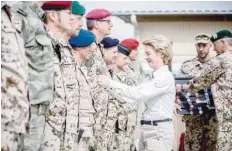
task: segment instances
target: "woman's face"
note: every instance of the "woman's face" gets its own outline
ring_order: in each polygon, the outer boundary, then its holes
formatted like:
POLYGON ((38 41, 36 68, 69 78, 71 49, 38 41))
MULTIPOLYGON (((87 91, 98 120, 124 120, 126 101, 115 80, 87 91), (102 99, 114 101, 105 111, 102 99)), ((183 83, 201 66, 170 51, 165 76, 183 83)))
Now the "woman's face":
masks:
POLYGON ((146 59, 150 67, 155 70, 159 68, 159 66, 163 61, 162 57, 162 53, 159 51, 155 51, 153 47, 149 45, 145 45, 145 51, 146 59))

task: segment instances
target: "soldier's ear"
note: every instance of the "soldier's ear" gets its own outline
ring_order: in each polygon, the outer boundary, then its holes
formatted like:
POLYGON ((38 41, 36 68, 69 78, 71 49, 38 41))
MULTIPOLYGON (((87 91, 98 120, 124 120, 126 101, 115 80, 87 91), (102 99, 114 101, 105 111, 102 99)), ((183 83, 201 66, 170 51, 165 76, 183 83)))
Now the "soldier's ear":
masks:
POLYGON ((99 27, 99 22, 95 20, 94 23, 94 28, 98 29, 99 27))
POLYGON ((48 20, 53 21, 51 22, 56 22, 57 18, 56 20, 58 14, 56 13, 58 12, 53 11, 49 11, 48 13, 47 11, 47 16, 48 20))

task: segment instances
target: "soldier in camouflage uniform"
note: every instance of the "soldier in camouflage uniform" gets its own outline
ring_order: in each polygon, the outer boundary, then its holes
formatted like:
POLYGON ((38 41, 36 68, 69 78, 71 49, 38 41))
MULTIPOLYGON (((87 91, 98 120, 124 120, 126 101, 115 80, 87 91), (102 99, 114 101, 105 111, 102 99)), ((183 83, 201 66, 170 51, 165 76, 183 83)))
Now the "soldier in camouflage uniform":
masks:
POLYGON ((200 75, 191 80, 186 84, 181 87, 178 84, 177 89, 179 92, 182 88, 182 91, 192 91, 196 92, 200 89, 209 87, 213 84, 215 89, 212 91, 216 110, 216 114, 218 121, 218 134, 217 138, 216 151, 228 151, 232 150, 232 109, 231 111, 232 105, 232 80, 231 82, 232 74, 232 33, 227 30, 223 30, 216 33, 210 38, 214 45, 214 49, 219 55, 207 62, 200 75))
MULTIPOLYGON (((129 102, 126 102, 122 100, 120 100, 119 99, 120 103, 119 109, 117 115, 118 121, 117 119, 118 125, 118 129, 119 129, 118 133, 115 134, 114 138, 114 142, 113 147, 117 149, 115 150, 122 151, 129 151, 131 150, 131 146, 134 142, 134 137, 135 129, 137 122, 137 102, 135 101, 129 100, 129 102)), ((117 69, 115 70, 113 79, 122 83, 128 84, 129 85, 133 85, 133 80, 130 79, 127 74, 128 74, 125 69, 128 62, 128 57, 131 51, 126 47, 122 45, 118 45, 118 56, 116 60, 117 69)))
MULTIPOLYGON (((216 147, 217 127, 215 111, 211 109, 210 113, 205 113, 202 115, 187 115, 183 117, 185 122, 186 127, 185 134, 185 151, 199 151, 203 149, 201 148, 207 146, 207 150, 213 151, 216 147), (203 134, 205 135, 206 143, 203 143, 203 134)), ((206 62, 210 60, 210 57, 209 52, 212 47, 211 40, 210 42, 210 37, 206 34, 198 34, 195 38, 196 41, 197 57, 194 58, 190 60, 185 61, 182 65, 181 68, 181 72, 186 76, 190 77, 194 77, 199 76, 206 62)))
POLYGON ((129 61, 127 69, 126 69, 129 75, 131 75, 131 76, 134 81, 133 80, 133 85, 138 85, 140 81, 141 81, 137 72, 136 71, 135 66, 135 62, 138 54, 138 50, 137 49, 139 45, 139 43, 136 39, 132 39, 131 38, 127 39, 124 39, 120 44, 128 48, 131 52, 129 56, 128 62, 129 61))
POLYGON ((70 8, 72 1, 61 1, 57 4, 54 0, 50 2, 46 2, 42 7, 46 12, 45 26, 52 41, 54 49, 54 54, 53 58, 54 64, 54 97, 50 104, 49 109, 46 115, 45 134, 45 139, 44 146, 45 150, 52 151, 60 151, 58 150, 67 151, 73 151, 77 150, 78 146, 78 135, 79 131, 78 126, 78 112, 79 106, 78 85, 77 77, 76 73, 77 69, 77 65, 73 53, 74 52, 68 41, 71 36, 76 36, 77 32, 71 32, 71 14, 70 8))
MULTIPOLYGON (((128 48, 131 52, 129 56, 127 57, 129 58, 128 60, 129 62, 126 68, 126 75, 127 75, 124 83, 130 86, 136 86, 140 83, 142 82, 138 72, 135 69, 135 62, 138 54, 138 50, 139 43, 136 39, 128 38, 129 39, 124 39, 120 44, 128 48)), ((142 117, 144 102, 143 103, 142 101, 137 103, 137 108, 136 106, 137 111, 136 115, 137 119, 137 125, 135 129, 134 136, 133 144, 130 144, 134 147, 133 148, 137 147, 137 149, 139 145, 140 131, 141 127, 140 125, 140 121, 142 117)), ((133 116, 130 117, 135 117, 135 112, 132 112, 133 116)), ((136 121, 136 119, 132 120, 135 121, 136 121)))
MULTIPOLYGON (((101 148, 101 150, 104 149, 109 151, 112 150, 113 137, 116 130, 117 112, 119 109, 119 103, 117 99, 111 95, 109 95, 109 100, 107 108, 107 112, 106 119, 100 140, 104 140, 104 138, 109 138, 105 141, 101 141, 99 144, 99 146, 105 146, 105 148, 101 148)), ((113 39, 109 37, 105 37, 102 41, 101 44, 103 45, 104 49, 104 60, 107 66, 108 66, 108 70, 111 78, 113 78, 113 72, 115 68, 116 67, 115 62, 117 56, 117 52, 118 50, 117 45, 119 44, 119 40, 117 39, 113 39)))
MULTIPOLYGON (((24 43, 21 37, 19 36, 20 28, 16 29, 13 23, 12 12, 10 6, 5 2, 1 2, 1 151, 17 151, 22 149, 23 143, 23 139, 22 135, 26 133, 26 127, 28 123, 29 117, 29 103, 27 97, 27 79, 28 75, 27 66, 27 60, 25 54, 24 43)), ((22 20, 17 20, 19 24, 18 25, 22 24, 22 20)))
POLYGON ((104 60, 104 54, 102 45, 100 43, 104 37, 104 36, 109 35, 113 26, 113 25, 111 21, 111 13, 108 11, 104 9, 95 9, 91 11, 85 16, 87 20, 87 27, 89 31, 93 32, 96 36, 96 44, 97 48, 90 57, 85 63, 86 67, 87 67, 89 79, 89 83, 91 83, 91 94, 94 101, 94 106, 96 110, 96 114, 95 114, 94 118, 96 122, 94 126, 95 148, 96 150, 103 151, 107 150, 108 146, 108 141, 110 136, 104 135, 104 136, 101 134, 107 134, 103 132, 109 130, 105 127, 106 119, 108 112, 107 113, 109 106, 108 107, 109 101, 109 99, 113 99, 114 98, 109 98, 109 91, 97 85, 97 75, 102 74, 106 75, 110 77, 110 75, 109 70, 105 61, 104 60))
MULTIPOLYGON (((121 111, 122 113, 124 110, 122 107, 120 100, 118 100, 115 98, 111 96, 110 95, 111 100, 110 98, 107 111, 108 112, 105 127, 106 131, 104 132, 103 137, 107 135, 109 139, 107 143, 106 141, 108 147, 107 149, 111 151, 112 150, 119 150, 120 147, 123 147, 123 144, 118 145, 118 140, 116 146, 115 143, 116 135, 119 135, 119 131, 123 131, 125 130, 125 126, 126 118, 122 119, 122 117, 119 121, 118 117, 118 113, 119 115, 121 111), (124 123, 123 125, 120 123, 124 123), (121 127, 124 126, 123 128, 121 127)), ((102 41, 101 43, 103 44, 104 48, 104 59, 107 65, 110 66, 111 69, 110 70, 109 68, 111 75, 112 80, 115 76, 114 72, 116 65, 115 63, 117 55, 118 49, 117 45, 119 44, 119 40, 118 39, 114 39, 109 37, 105 37, 102 41)), ((121 141, 125 140, 124 139, 123 137, 121 141)))
POLYGON ((45 111, 53 97, 53 61, 52 57, 53 53, 52 43, 48 37, 45 29, 43 24, 43 20, 45 16, 44 12, 41 8, 42 2, 19 2, 14 6, 14 10, 17 12, 17 16, 14 18, 23 17, 22 36, 25 41, 24 46, 26 51, 26 55, 28 60, 28 67, 29 77, 28 82, 29 96, 29 100, 31 105, 30 114, 29 129, 29 133, 25 135, 24 140, 24 150, 28 151, 35 150, 43 150, 44 127, 45 125, 45 111))
POLYGON ((83 134, 79 134, 79 140, 78 150, 83 151, 88 151, 90 147, 94 144, 91 144, 93 140, 93 126, 95 122, 94 119, 95 109, 94 109, 92 97, 90 93, 90 86, 88 81, 87 68, 84 66, 83 61, 89 58, 89 57, 95 48, 94 49, 95 43, 94 45, 95 40, 95 36, 93 33, 86 30, 81 29, 78 36, 71 38, 69 41, 75 52, 76 59, 78 66, 79 70, 77 70, 77 74, 79 86, 79 91, 78 95, 80 96, 79 101, 80 99, 79 110, 79 120, 78 126, 81 131, 83 131, 83 134))

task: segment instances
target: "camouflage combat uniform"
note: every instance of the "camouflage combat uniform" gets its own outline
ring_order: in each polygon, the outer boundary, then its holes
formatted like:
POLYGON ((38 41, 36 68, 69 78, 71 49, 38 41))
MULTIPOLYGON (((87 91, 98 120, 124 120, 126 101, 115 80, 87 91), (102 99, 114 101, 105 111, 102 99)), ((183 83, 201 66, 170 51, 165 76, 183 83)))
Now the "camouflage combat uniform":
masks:
POLYGON ((20 29, 16 29, 12 23, 12 19, 11 17, 12 13, 9 6, 7 6, 5 2, 1 2, 1 151, 17 151, 22 149, 23 140, 22 135, 26 133, 26 127, 28 123, 29 117, 29 103, 27 97, 27 79, 28 75, 27 66, 27 60, 25 54, 24 44, 22 39, 19 35, 20 29))
POLYGON ((107 133, 104 132, 107 131, 104 127, 106 122, 109 103, 109 91, 103 88, 97 84, 97 75, 101 75, 103 74, 109 76, 108 68, 104 60, 103 54, 102 45, 98 44, 97 47, 92 54, 89 59, 85 61, 86 68, 87 66, 89 83, 91 83, 91 94, 94 101, 94 107, 96 111, 94 118, 96 122, 95 121, 94 129, 95 145, 95 149, 101 151, 107 150, 108 146, 109 139, 107 135, 111 135, 107 133))
POLYGON ((131 86, 135 86, 139 84, 141 82, 141 78, 139 77, 138 72, 137 74, 134 66, 135 66, 132 61, 130 64, 128 64, 127 68, 126 66, 126 71, 130 77, 128 77, 127 84, 131 86))
POLYGON ((80 138, 81 138, 78 146, 78 150, 83 151, 89 151, 89 147, 93 147, 93 126, 95 122, 94 117, 95 111, 92 97, 90 91, 90 86, 88 81, 87 68, 83 65, 85 64, 81 64, 80 66, 79 64, 79 69, 77 70, 77 74, 79 85, 79 93, 80 99, 79 97, 80 102, 79 107, 79 126, 78 124, 79 129, 85 130, 84 131, 84 132, 80 138))
MULTIPOLYGON (((117 127, 116 124, 119 125, 118 123, 123 123, 127 120, 122 118, 120 122, 119 119, 117 124, 118 114, 118 112, 121 110, 120 105, 117 99, 110 95, 109 100, 107 114, 106 122, 104 128, 102 132, 101 138, 102 140, 106 139, 108 140, 104 142, 104 144, 106 147, 108 151, 111 151, 119 148, 117 145, 116 149, 114 145, 113 147, 114 138, 116 131, 118 131, 118 129, 122 129, 121 130, 125 129, 125 127, 123 128, 119 126, 117 130, 117 127)), ((125 125, 124 123, 123 127, 125 125)), ((120 146, 122 145, 121 143, 120 146)))
POLYGON ((45 123, 45 111, 53 97, 53 51, 52 44, 47 34, 43 24, 43 20, 45 16, 44 12, 39 6, 36 2, 24 2, 19 2, 14 6, 14 10, 16 11, 19 16, 23 18, 23 22, 22 35, 25 42, 24 46, 26 51, 26 55, 28 60, 28 67, 29 77, 28 81, 29 95, 29 99, 31 106, 30 115, 29 130, 29 134, 25 135, 24 140, 24 151, 39 150, 43 150, 44 129, 45 123))
MULTIPOLYGON (((135 148, 136 146, 138 151, 139 139, 140 141, 141 128, 140 119, 141 121, 142 117, 145 107, 145 105, 143 101, 139 101, 138 103, 137 101, 137 113, 136 111, 137 117, 137 124, 134 131, 133 144, 132 144, 135 148)), ((128 76, 129 74, 129 77, 127 77, 125 82, 124 83, 130 86, 135 86, 139 85, 142 81, 142 77, 138 75, 140 74, 135 70, 135 62, 131 62, 128 66, 127 70, 126 71, 128 76)))
MULTIPOLYGON (((122 100, 119 100, 119 107, 117 115, 118 123, 118 129, 119 129, 118 133, 115 133, 114 138, 113 148, 118 151, 130 151, 131 146, 134 142, 134 138, 135 128, 137 124, 137 103, 136 101, 132 101, 133 103, 126 102, 122 100)), ((124 72, 117 70, 116 71, 114 75, 114 80, 124 83, 131 86, 135 86, 137 81, 135 81, 134 77, 129 76, 128 72, 124 72)))
POLYGON ((196 91, 200 89, 210 87, 213 83, 213 88, 214 90, 212 91, 216 110, 216 114, 218 122, 218 133, 216 146, 216 150, 219 151, 228 151, 232 150, 232 95, 232 80, 231 82, 232 76, 232 52, 230 51, 229 51, 217 56, 206 63, 206 65, 202 71, 200 75, 201 76, 196 77, 187 84, 189 85, 183 85, 183 90, 186 91, 190 90, 191 91, 196 91))
MULTIPOLYGON (((217 127, 217 122, 216 118, 215 111, 212 110, 210 114, 208 113, 201 115, 187 115, 183 117, 185 121, 186 126, 185 145, 185 150, 188 151, 200 151, 206 144, 207 150, 214 151, 216 147, 217 127), (203 134, 205 134, 205 139, 203 135, 203 134), (205 144, 204 140, 205 141, 207 142, 205 144)), ((204 67, 205 63, 200 62, 198 58, 197 57, 190 60, 185 61, 181 67, 181 72, 185 74, 186 76, 190 77, 194 77, 199 76, 204 67)))
POLYGON ((79 105, 78 86, 76 70, 77 69, 77 65, 73 55, 73 51, 70 45, 62 39, 55 39, 53 33, 49 32, 50 37, 51 37, 54 49, 54 58, 53 56, 54 62, 54 96, 53 101, 52 99, 50 103, 49 110, 46 115, 45 134, 45 140, 44 147, 45 145, 45 150, 50 151, 60 151, 58 150, 67 151, 73 151, 77 150, 78 144, 77 140, 78 136, 78 113, 79 105))

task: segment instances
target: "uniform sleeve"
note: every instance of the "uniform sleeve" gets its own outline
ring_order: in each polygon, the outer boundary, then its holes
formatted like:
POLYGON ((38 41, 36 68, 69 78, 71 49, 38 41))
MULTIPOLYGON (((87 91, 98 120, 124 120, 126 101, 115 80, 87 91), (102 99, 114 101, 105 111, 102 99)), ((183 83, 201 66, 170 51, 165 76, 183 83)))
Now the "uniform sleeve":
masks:
POLYGON ((191 64, 194 64, 190 61, 187 61, 185 62, 181 65, 180 72, 185 75, 187 76, 191 76, 191 73, 193 69, 193 65, 191 64))
POLYGON ((141 100, 146 100, 165 93, 168 92, 168 91, 171 86, 172 82, 171 82, 163 77, 162 78, 160 77, 159 79, 155 79, 155 80, 144 83, 141 84, 135 87, 131 87, 127 85, 114 81, 111 80, 110 83, 109 87, 113 89, 117 95, 128 98, 128 99, 141 100))
POLYGON ((196 77, 188 82, 188 84, 184 85, 183 86, 183 90, 186 91, 197 91, 204 88, 210 88, 213 83, 217 80, 224 71, 222 70, 221 59, 222 59, 221 57, 217 57, 208 62, 204 67, 200 75, 201 76, 196 77))

